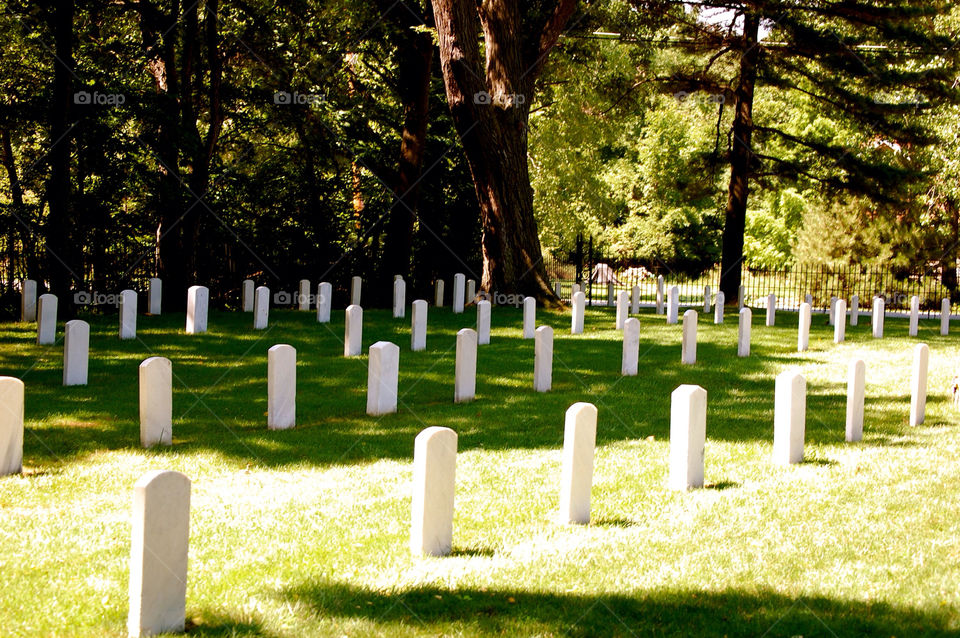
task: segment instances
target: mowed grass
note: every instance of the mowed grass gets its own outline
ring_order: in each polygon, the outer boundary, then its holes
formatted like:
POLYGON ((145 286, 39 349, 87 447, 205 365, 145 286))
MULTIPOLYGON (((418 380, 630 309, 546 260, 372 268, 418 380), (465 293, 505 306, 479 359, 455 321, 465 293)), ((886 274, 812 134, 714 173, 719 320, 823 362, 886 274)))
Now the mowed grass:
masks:
POLYGON ((754 311, 752 357, 736 358, 736 313, 729 311, 723 327, 701 315, 697 365, 680 365, 680 328, 648 310, 642 312, 640 375, 620 377, 621 341, 609 309, 589 309, 585 335, 570 336, 568 313, 538 311, 538 323, 555 327, 553 390, 543 395, 532 391, 533 341, 520 339, 520 310, 496 307, 491 345, 480 347, 476 402, 453 404, 455 332, 475 321, 475 313, 430 308, 427 352, 409 350, 409 319, 395 321, 387 310, 365 310, 364 349, 379 339, 400 344, 400 413, 379 418, 365 416, 366 357, 342 357, 343 311, 335 311, 332 325, 318 325, 313 313, 272 310, 268 330, 254 332, 251 314, 212 312, 207 335, 185 335, 182 314, 139 318, 137 341, 118 341, 115 316, 83 317, 92 323, 89 386, 61 387, 62 346, 36 346, 33 325, 0 325, 0 374, 21 377, 27 386, 24 475, 0 478, 0 634, 15 636, 125 636, 132 491, 135 481, 151 468, 181 470, 193 480, 187 614, 189 634, 216 636, 516 635, 733 636, 960 635, 960 433, 948 386, 960 363, 956 336, 939 337, 937 321, 923 320, 920 338, 908 338, 906 320, 887 319, 884 340, 871 339, 868 315, 836 346, 824 315, 815 315, 810 352, 796 353, 796 314, 780 313, 773 329, 754 311), (413 443, 417 432, 432 425, 449 426, 459 434, 453 556, 414 559, 408 547, 413 443), (591 525, 556 524, 564 411, 576 401, 592 401, 599 409, 591 525), (685 494, 666 489, 671 391, 686 382, 708 390, 706 487, 685 494), (174 446, 139 448, 137 365, 152 354, 171 358, 174 372, 174 446), (805 463, 788 468, 771 464, 774 376, 797 367, 808 379, 805 463), (297 428, 277 433, 266 430, 266 353, 274 343, 291 343, 298 351, 297 428), (867 363, 866 429, 862 443, 844 443, 846 365, 856 355, 867 363), (931 347, 927 420, 921 427, 908 427, 911 348, 922 340, 931 347))

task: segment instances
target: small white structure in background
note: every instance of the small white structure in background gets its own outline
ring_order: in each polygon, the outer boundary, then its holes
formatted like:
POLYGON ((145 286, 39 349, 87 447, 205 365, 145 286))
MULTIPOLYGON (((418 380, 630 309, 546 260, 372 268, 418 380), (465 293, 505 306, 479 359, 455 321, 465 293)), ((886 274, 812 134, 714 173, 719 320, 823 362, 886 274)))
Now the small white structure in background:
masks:
POLYGON ((434 426, 425 429, 415 438, 410 546, 414 556, 445 556, 451 552, 454 508, 457 435, 452 429, 434 426))
POLYGON ((709 314, 711 308, 712 302, 712 293, 710 285, 704 285, 704 300, 703 311, 704 315, 709 314))
POLYGON ((656 314, 664 314, 664 295, 665 297, 664 279, 662 275, 658 275, 656 286, 656 314))
POLYGON ((467 279, 466 283, 465 304, 468 305, 476 300, 476 281, 472 279, 467 279))
POLYGON ((397 412, 398 397, 399 347, 392 343, 384 341, 378 341, 369 348, 367 402, 366 413, 371 416, 378 416, 397 412))
POLYGON ((362 278, 359 276, 353 276, 351 280, 351 305, 361 305, 362 285, 362 278))
POLYGON ((776 307, 776 295, 772 293, 767 296, 766 321, 766 327, 772 327, 775 325, 776 307))
POLYGON ((149 278, 148 297, 148 314, 155 316, 161 315, 162 309, 162 280, 158 278, 149 278))
POLYGON ((205 333, 207 330, 207 325, 209 301, 209 291, 207 287, 194 285, 188 289, 188 294, 186 320, 185 330, 187 334, 192 334, 205 333))
POLYGON ((456 343, 454 402, 458 403, 471 401, 475 398, 476 386, 477 353, 478 339, 477 332, 469 328, 463 328, 457 332, 456 343))
POLYGON ((550 390, 552 386, 553 331, 552 327, 548 326, 541 326, 535 330, 535 352, 534 375, 534 390, 538 392, 546 392, 550 390))
POLYGON ((64 344, 63 379, 63 386, 88 385, 89 334, 89 325, 83 320, 72 320, 65 323, 64 344))
POLYGON ((717 291, 714 307, 714 323, 717 325, 721 325, 724 321, 725 294, 721 291, 717 291))
POLYGON ((846 416, 845 441, 850 442, 856 442, 862 440, 864 421, 865 383, 865 362, 861 359, 855 358, 850 361, 848 370, 846 416))
POLYGON ((19 473, 22 469, 23 444, 24 436, 24 384, 19 378, 11 377, 0 377, 0 437, 0 476, 19 473))
POLYGON ((688 309, 684 314, 682 328, 682 345, 681 362, 684 364, 695 364, 697 355, 697 333, 698 313, 693 309, 688 309))
POLYGON ((669 488, 677 490, 686 490, 703 487, 704 479, 705 435, 707 400, 707 391, 698 385, 681 385, 673 391, 671 397, 669 488))
POLYGON ((607 306, 613 306, 615 303, 615 291, 614 284, 611 282, 607 284, 607 306))
POLYGON ((184 474, 172 471, 156 470, 144 475, 135 483, 129 573, 129 600, 128 633, 131 637, 151 636, 162 633, 181 633, 185 627, 185 601, 187 582, 191 482, 184 474))
POLYGON ((872 333, 874 338, 882 338, 884 330, 885 302, 882 297, 876 297, 873 299, 872 318, 872 333))
POLYGON ((674 324, 678 323, 679 315, 679 287, 675 285, 669 289, 669 295, 667 313, 667 324, 674 324))
POLYGON ((629 303, 628 293, 625 291, 620 291, 617 296, 615 323, 615 328, 622 331, 625 320, 628 317, 629 303))
POLYGON ((169 359, 155 356, 146 359, 139 365, 139 407, 141 444, 145 449, 158 444, 165 445, 172 445, 172 365, 169 359))
POLYGON ((850 302, 850 315, 849 322, 850 326, 857 326, 860 312, 859 307, 859 296, 856 294, 852 294, 850 302))
POLYGON ((455 273, 453 281, 453 288, 452 309, 455 314, 459 314, 463 312, 464 308, 465 280, 465 275, 461 273, 455 273))
POLYGON ((268 287, 264 286, 260 286, 256 288, 254 296, 254 308, 253 312, 254 318, 254 329, 259 330, 266 329, 268 324, 270 297, 270 292, 268 287))
POLYGON ((621 372, 622 376, 636 376, 638 373, 640 322, 637 318, 630 318, 625 321, 623 331, 622 361, 621 372))
POLYGON ((582 334, 584 329, 585 298, 585 294, 580 291, 573 292, 572 303, 571 328, 571 334, 582 334))
POLYGON ((444 298, 444 282, 441 278, 435 281, 435 307, 442 307, 444 298))
POLYGON ((484 298, 476 303, 477 321, 477 333, 478 345, 487 345, 490 343, 491 321, 491 302, 484 298))
POLYGON ((951 309, 951 302, 949 298, 943 298, 941 304, 941 315, 940 332, 941 336, 947 336, 949 333, 950 313, 951 309))
POLYGON ((922 343, 915 346, 914 351, 911 381, 911 402, 909 420, 910 426, 917 426, 924 423, 927 392, 927 386, 929 351, 927 344, 922 343))
POLYGON ((271 347, 268 351, 268 429, 274 430, 294 428, 296 420, 296 376, 297 354, 295 348, 287 344, 278 344, 271 347))
POLYGON ((744 308, 746 303, 746 295, 745 286, 741 284, 738 288, 738 310, 744 308))
POLYGON ((834 325, 836 321, 836 305, 839 298, 835 296, 831 296, 828 317, 828 325, 834 325))
POLYGON ((640 306, 640 288, 638 285, 634 285, 631 290, 631 305, 630 310, 631 314, 638 314, 640 306))
POLYGON ((119 339, 124 340, 136 338, 137 310, 137 295, 134 290, 123 290, 120 294, 119 317, 119 339))
POLYGON ((919 297, 915 295, 911 297, 910 304, 909 332, 909 336, 918 336, 919 312, 919 297))
POLYGON ((590 520, 590 508, 597 421, 597 408, 590 403, 578 402, 569 407, 565 414, 564 443, 562 456, 559 523, 564 524, 588 524, 590 520))
POLYGON ((752 318, 752 312, 749 307, 745 307, 739 310, 738 339, 738 357, 747 357, 750 355, 752 318))
POLYGON ((55 343, 56 339, 56 332, 58 305, 58 300, 55 295, 47 293, 40 296, 37 305, 37 341, 38 345, 46 345, 55 343))
POLYGON ((318 285, 317 294, 317 323, 330 323, 332 304, 332 285, 328 282, 322 282, 318 285))
POLYGON ((361 356, 362 349, 363 308, 358 305, 350 305, 345 310, 344 357, 361 356))
POLYGON ((846 322, 846 301, 843 299, 838 299, 835 308, 834 342, 838 344, 844 342, 845 338, 846 322))
POLYGON ((405 297, 406 285, 404 280, 398 277, 394 280, 393 291, 393 318, 405 318, 405 297))
POLYGON ((425 300, 415 300, 412 305, 411 322, 411 351, 424 351, 426 346, 427 324, 427 313, 428 305, 425 300))
POLYGON ((241 297, 242 311, 245 312, 254 312, 254 298, 255 286, 253 280, 245 279, 242 283, 241 297))
POLYGON ((536 315, 536 298, 527 296, 523 299, 523 311, 522 334, 522 339, 530 339, 534 338, 536 315))
POLYGON ((806 394, 806 380, 798 371, 788 370, 777 376, 775 384, 775 413, 773 455, 774 464, 787 465, 802 462, 805 433, 806 394))
POLYGON ((33 322, 37 320, 37 285, 35 280, 30 279, 26 279, 21 281, 21 322, 33 322))
POLYGON ((302 279, 299 283, 298 296, 297 300, 298 310, 303 311, 309 311, 310 307, 310 303, 311 285, 309 279, 302 279))
POLYGON ((798 321, 798 343, 797 348, 798 352, 803 352, 808 350, 809 346, 809 336, 812 318, 812 310, 809 303, 803 302, 800 307, 798 321))

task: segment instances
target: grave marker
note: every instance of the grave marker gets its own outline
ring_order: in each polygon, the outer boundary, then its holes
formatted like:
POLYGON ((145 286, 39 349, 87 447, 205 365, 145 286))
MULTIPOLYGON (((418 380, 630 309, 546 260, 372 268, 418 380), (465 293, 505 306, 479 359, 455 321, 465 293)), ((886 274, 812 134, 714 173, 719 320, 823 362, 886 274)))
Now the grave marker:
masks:
POLYGON ((299 283, 298 297, 297 301, 298 305, 298 310, 303 311, 309 311, 310 307, 310 303, 311 285, 309 279, 301 279, 299 283))
POLYGON ((331 314, 332 304, 332 285, 328 282, 322 282, 318 285, 317 294, 317 323, 329 323, 331 314))
POLYGON ((70 320, 65 325, 63 375, 62 381, 64 386, 87 385, 88 381, 89 335, 89 325, 83 320, 70 320))
POLYGON ((573 293, 572 302, 571 329, 571 334, 582 334, 584 329, 585 298, 585 294, 580 291, 573 293))
POLYGON ((24 279, 21 284, 21 322, 33 322, 37 320, 37 285, 35 280, 29 279, 24 279))
POLYGON ((254 318, 254 329, 259 330, 266 329, 268 324, 270 297, 270 292, 268 287, 264 286, 260 286, 256 288, 254 296, 254 308, 253 312, 254 318))
POLYGON ((296 376, 297 354, 295 348, 286 344, 277 344, 268 349, 268 429, 275 430, 294 428, 296 420, 296 376))
POLYGON ((766 319, 766 327, 772 327, 775 325, 776 303, 776 294, 770 293, 767 298, 766 319))
POLYGON ((490 301, 484 299, 477 302, 476 306, 477 314, 477 335, 478 345, 488 345, 490 342, 491 320, 491 305, 490 301))
POLYGON ((748 357, 750 353, 751 330, 752 324, 752 312, 749 307, 745 307, 739 310, 738 337, 738 357, 748 357))
POLYGON ((353 276, 351 280, 351 305, 361 305, 362 287, 362 278, 359 276, 353 276))
POLYGON ((803 352, 808 350, 809 346, 809 336, 812 317, 812 309, 809 303, 803 302, 800 307, 798 322, 798 352, 803 352))
POLYGON ((132 290, 125 290, 120 293, 119 318, 119 328, 118 332, 120 340, 133 339, 136 337, 137 311, 137 294, 132 290))
POLYGON ((172 445, 172 364, 168 358, 154 356, 146 359, 139 366, 139 400, 140 434, 141 444, 145 449, 157 444, 172 445))
POLYGON ((19 378, 2 376, 0 380, 0 476, 20 473, 22 469, 23 443, 24 437, 24 384, 19 378))
POLYGON ((834 343, 838 344, 844 342, 845 338, 846 322, 846 301, 843 299, 838 299, 835 308, 834 343))
POLYGON ((458 403, 471 401, 475 398, 478 336, 477 332, 469 328, 465 328, 458 331, 456 339, 455 382, 454 402, 458 403))
POLYGON ((634 285, 631 290, 631 306, 630 310, 631 314, 638 314, 640 306, 640 288, 638 285, 634 285))
POLYGON ((393 318, 405 318, 405 292, 406 286, 405 282, 401 277, 394 280, 393 291, 393 318))
POLYGON ((411 351, 421 351, 425 350, 426 344, 427 317, 427 302, 424 300, 415 300, 412 305, 411 328, 411 351))
POLYGON ((875 297, 873 300, 872 317, 872 333, 874 338, 882 338, 884 329, 885 303, 883 298, 879 297, 875 297))
POLYGON ((439 308, 443 306, 444 292, 444 282, 441 278, 435 281, 435 306, 439 308))
POLYGON ((565 414, 564 439, 562 458, 559 520, 561 524, 588 524, 590 520, 590 507, 595 448, 597 417, 597 408, 590 403, 578 402, 569 407, 565 414))
POLYGON ((909 332, 909 336, 917 336, 918 332, 919 312, 919 297, 916 295, 911 296, 910 305, 909 332))
POLYGON ((397 412, 398 394, 399 354, 399 347, 391 342, 379 341, 369 347, 367 404, 366 413, 371 416, 377 416, 397 412))
POLYGON ((523 312, 522 335, 522 339, 530 339, 534 338, 536 311, 536 301, 534 297, 524 297, 523 304, 523 312))
POLYGON ((687 491, 692 488, 701 488, 704 483, 705 434, 707 399, 707 392, 701 386, 684 384, 675 389, 671 396, 669 483, 671 489, 687 491))
POLYGON ((698 313, 692 309, 688 309, 684 314, 682 328, 682 354, 681 359, 682 363, 691 365, 696 363, 697 339, 697 331, 698 313))
POLYGON ((679 287, 675 285, 669 289, 669 294, 667 314, 667 324, 674 324, 678 323, 679 303, 679 287))
POLYGON ((950 298, 943 298, 941 304, 941 315, 940 332, 941 336, 947 336, 949 333, 949 327, 951 306, 951 302, 950 298))
POLYGON ((775 384, 775 413, 773 455, 774 464, 787 465, 802 462, 805 431, 806 391, 806 381, 802 374, 796 371, 788 370, 777 376, 775 384))
POLYGON ((909 422, 911 426, 917 426, 924 423, 927 391, 927 385, 929 354, 929 348, 925 343, 915 345, 911 379, 911 401, 909 422))
POLYGON ((37 341, 38 345, 54 344, 56 340, 56 326, 57 320, 58 300, 56 296, 50 293, 41 295, 37 304, 37 341))
POLYGON ((452 309, 455 314, 459 314, 463 312, 464 308, 465 280, 465 275, 461 273, 457 273, 454 275, 453 286, 453 290, 452 309))
POLYGON ((711 307, 711 288, 709 285, 705 285, 704 290, 704 300, 703 311, 704 315, 709 314, 711 307))
POLYGON ((410 541, 412 553, 417 556, 443 556, 451 553, 454 505, 457 434, 449 428, 433 426, 425 429, 415 438, 411 536, 410 541))
POLYGON ((622 330, 624 322, 628 315, 628 309, 629 300, 627 291, 620 291, 617 296, 615 322, 615 326, 617 330, 622 330))
POLYGON ((845 441, 850 442, 856 442, 862 440, 864 420, 865 385, 865 363, 862 359, 856 358, 850 361, 848 370, 845 441))
POLYGON ((850 313, 850 317, 849 321, 851 326, 857 326, 859 317, 859 296, 855 294, 851 295, 850 313))
POLYGON ((162 280, 158 278, 149 278, 148 295, 148 313, 153 316, 157 316, 161 315, 162 309, 162 280))
POLYGON ((188 289, 188 297, 185 330, 187 334, 192 334, 205 333, 207 330, 207 325, 209 301, 209 291, 207 287, 194 285, 188 289))
POLYGON ((623 331, 622 359, 621 374, 624 376, 636 376, 638 372, 639 346, 640 330, 640 321, 636 318, 630 318, 625 321, 623 331))
POLYGON ((553 332, 552 326, 541 326, 535 330, 535 353, 534 376, 534 390, 538 392, 546 392, 550 390, 552 385, 553 332))
POLYGON ((363 309, 358 305, 351 305, 346 308, 345 313, 344 357, 360 356, 362 352, 362 343, 363 309))
POLYGON ((656 296, 656 314, 664 315, 664 279, 662 275, 658 275, 657 279, 656 296))
POLYGON ((253 312, 254 308, 254 295, 255 289, 253 280, 245 279, 242 283, 241 299, 242 303, 242 312, 253 312))
POLYGON ((717 325, 721 325, 724 321, 725 294, 721 291, 717 291, 714 307, 714 323, 717 325))

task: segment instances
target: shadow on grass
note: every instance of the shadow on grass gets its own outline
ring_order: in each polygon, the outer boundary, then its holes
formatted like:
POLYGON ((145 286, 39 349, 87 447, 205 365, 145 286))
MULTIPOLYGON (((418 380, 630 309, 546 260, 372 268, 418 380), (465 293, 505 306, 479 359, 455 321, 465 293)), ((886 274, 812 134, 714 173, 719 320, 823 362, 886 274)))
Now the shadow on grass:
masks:
POLYGON ((742 485, 742 483, 733 481, 718 481, 720 482, 709 483, 704 485, 703 489, 717 490, 718 491, 730 489, 740 488, 742 485))
MULTIPOLYGON (((284 600, 309 607, 335 635, 338 623, 348 623, 353 632, 389 635, 394 633, 436 635, 691 636, 861 636, 865 635, 932 636, 960 636, 955 626, 956 609, 944 608, 928 611, 879 603, 865 603, 818 597, 791 598, 769 590, 752 591, 728 590, 717 592, 683 591, 659 591, 631 596, 563 594, 504 589, 449 589, 425 587, 396 592, 377 591, 333 582, 310 583, 277 593, 284 600)), ((209 627, 196 627, 196 635, 228 635, 235 628, 238 635, 251 635, 249 623, 222 620, 209 627)))

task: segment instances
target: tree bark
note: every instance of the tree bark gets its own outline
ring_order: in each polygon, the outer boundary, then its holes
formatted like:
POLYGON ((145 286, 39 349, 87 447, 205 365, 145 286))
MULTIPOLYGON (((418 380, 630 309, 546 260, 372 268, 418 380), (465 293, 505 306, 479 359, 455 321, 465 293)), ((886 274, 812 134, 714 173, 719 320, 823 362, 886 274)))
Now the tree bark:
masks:
POLYGON ((0 128, 0 156, 9 181, 13 210, 16 214, 16 218, 8 220, 7 253, 7 267, 6 282, 7 292, 12 294, 14 290, 14 282, 16 275, 16 267, 17 255, 16 244, 19 227, 25 218, 24 211, 23 193, 18 174, 12 147, 10 132, 8 128, 0 128))
POLYGON ((560 0, 545 23, 533 28, 521 13, 518 0, 486 0, 478 4, 467 0, 434 0, 433 5, 448 104, 470 168, 481 211, 483 268, 481 289, 487 292, 517 293, 537 297, 543 304, 552 306, 560 303, 551 288, 543 261, 533 208, 533 196, 527 164, 528 121, 535 81, 549 53, 576 7, 576 0, 560 0), (478 33, 483 29, 485 65, 481 65, 478 33))
POLYGON ((749 12, 745 14, 739 79, 735 91, 734 120, 732 129, 731 170, 722 244, 720 289, 730 304, 737 303, 741 279, 746 213, 751 173, 754 156, 752 148, 752 138, 753 126, 752 111, 759 53, 758 39, 760 19, 758 15, 749 12))
POLYGON ((74 223, 71 207, 70 156, 71 158, 70 116, 72 96, 74 0, 65 0, 55 3, 52 18, 55 51, 53 89, 49 119, 50 131, 49 147, 50 171, 47 186, 47 196, 49 210, 44 230, 46 249, 46 273, 50 283, 50 289, 58 298, 62 316, 73 316, 73 299, 70 293, 71 283, 77 276, 73 258, 75 252, 72 246, 74 223))

